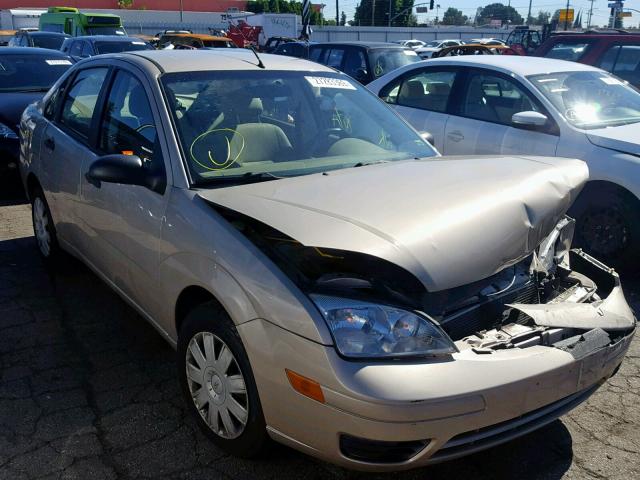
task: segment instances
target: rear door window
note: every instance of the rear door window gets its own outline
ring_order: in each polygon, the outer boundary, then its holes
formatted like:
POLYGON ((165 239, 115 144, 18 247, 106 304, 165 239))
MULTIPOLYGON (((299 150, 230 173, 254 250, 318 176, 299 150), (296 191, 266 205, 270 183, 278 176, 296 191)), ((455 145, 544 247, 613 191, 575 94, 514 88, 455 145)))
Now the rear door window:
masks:
POLYGON ((423 70, 406 77, 405 77, 397 93, 396 104, 404 106, 438 112, 445 112, 456 76, 455 71, 445 71, 423 70))
POLYGON ((67 92, 62 109, 60 119, 60 123, 70 130, 84 141, 89 139, 92 120, 99 95, 108 71, 106 67, 100 68, 91 68, 80 71, 76 76, 67 92))
POLYGON ((546 52, 545 57, 548 58, 571 61, 577 61, 585 55, 591 45, 590 42, 559 42, 554 44, 550 50, 546 52))
POLYGON ((336 69, 340 69, 345 52, 345 48, 334 48, 330 49, 327 57, 326 64, 328 66, 336 69))

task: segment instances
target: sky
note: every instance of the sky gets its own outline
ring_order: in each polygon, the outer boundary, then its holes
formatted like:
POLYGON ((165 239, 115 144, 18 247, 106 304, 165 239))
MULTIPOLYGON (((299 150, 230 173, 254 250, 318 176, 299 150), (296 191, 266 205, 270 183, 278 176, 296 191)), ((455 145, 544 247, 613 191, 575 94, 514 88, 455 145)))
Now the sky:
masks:
MULTIPOLYGON (((447 8, 452 6, 461 10, 469 17, 474 17, 477 7, 498 2, 508 4, 510 0, 434 0, 441 5, 440 17, 447 8)), ((609 11, 607 0, 596 0, 593 4, 593 12, 592 25, 604 25, 608 24, 609 11)), ((533 0, 532 7, 532 15, 536 15, 541 10, 553 13, 557 9, 566 8, 566 0, 533 0)), ((576 15, 581 8, 583 11, 583 24, 586 28, 587 14, 591 4, 589 0, 570 0, 570 8, 574 8, 576 15)), ((339 9, 347 14, 347 19, 352 19, 359 0, 339 0, 339 9)), ((326 3, 324 11, 325 18, 335 18, 335 0, 312 0, 313 3, 326 3)), ((511 0, 511 4, 525 19, 528 11, 528 0, 511 0)), ((637 27, 640 22, 640 13, 632 12, 633 17, 624 19, 624 25, 628 27, 633 26, 637 27)), ((418 19, 420 23, 431 20, 435 17, 435 9, 428 14, 418 14, 418 19)), ((640 0, 630 0, 625 2, 625 7, 634 8, 640 10, 640 0)), ((425 2, 429 0, 415 0, 415 4, 425 2)))

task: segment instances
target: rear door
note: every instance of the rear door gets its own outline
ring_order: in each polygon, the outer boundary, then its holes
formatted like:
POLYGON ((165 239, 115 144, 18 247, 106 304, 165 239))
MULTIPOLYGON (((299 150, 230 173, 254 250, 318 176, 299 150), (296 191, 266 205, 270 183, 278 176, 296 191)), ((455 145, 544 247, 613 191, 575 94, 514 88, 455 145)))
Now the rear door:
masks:
POLYGON ((56 216, 55 220, 58 236, 78 250, 81 246, 81 232, 82 226, 78 216, 78 204, 81 192, 81 171, 83 163, 96 157, 91 147, 97 129, 96 120, 93 114, 109 71, 108 67, 92 67, 80 70, 71 78, 62 98, 59 110, 54 117, 54 121, 48 124, 42 140, 41 156, 46 164, 43 168, 46 186, 52 200, 56 216))
POLYGON ((557 125, 535 97, 517 80, 498 72, 480 69, 469 69, 466 74, 466 78, 446 126, 442 153, 446 155, 491 154, 502 154, 555 155, 558 142, 557 125), (542 131, 534 131, 513 127, 512 116, 516 113, 524 111, 536 111, 546 115, 549 119, 547 127, 542 131))
POLYGON ((443 153, 444 144, 445 128, 449 118, 448 109, 453 97, 452 95, 458 74, 458 69, 449 67, 428 67, 415 69, 392 82, 380 91, 380 97, 395 108, 417 131, 431 133, 434 137, 436 149, 443 153))

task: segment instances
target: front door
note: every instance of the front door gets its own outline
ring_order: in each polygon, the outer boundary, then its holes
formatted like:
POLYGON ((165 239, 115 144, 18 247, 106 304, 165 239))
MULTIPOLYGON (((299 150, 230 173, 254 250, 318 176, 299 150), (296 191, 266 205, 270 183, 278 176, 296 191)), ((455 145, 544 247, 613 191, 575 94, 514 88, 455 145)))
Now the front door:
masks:
POLYGON ((457 109, 448 120, 445 131, 443 154, 448 155, 521 154, 555 156, 559 137, 554 131, 554 122, 537 100, 517 82, 496 72, 477 69, 471 69, 468 74, 457 109), (512 116, 516 113, 525 111, 537 111, 546 115, 549 119, 549 125, 542 131, 532 131, 514 127, 512 121, 512 116))
MULTIPOLYGON (((154 190, 139 185, 109 184, 102 182, 99 187, 84 180, 83 190, 87 221, 96 218, 107 220, 107 225, 94 224, 95 230, 101 237, 110 259, 114 283, 128 296, 144 310, 154 316, 159 313, 158 287, 156 274, 159 261, 161 231, 168 194, 165 187, 154 190)), ((100 123, 97 149, 102 155, 117 154, 136 155, 142 159, 144 169, 158 174, 166 187, 166 168, 158 139, 157 127, 159 120, 158 114, 153 109, 143 80, 132 73, 124 70, 118 70, 113 79, 100 123)), ((88 171, 91 162, 86 162, 83 171, 88 171)))

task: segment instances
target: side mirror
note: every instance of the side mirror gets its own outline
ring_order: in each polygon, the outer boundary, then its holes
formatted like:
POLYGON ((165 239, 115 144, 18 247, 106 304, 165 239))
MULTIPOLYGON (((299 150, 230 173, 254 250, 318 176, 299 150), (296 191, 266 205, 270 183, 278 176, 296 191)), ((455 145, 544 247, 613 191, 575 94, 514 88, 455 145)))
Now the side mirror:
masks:
POLYGON ((368 74, 367 70, 363 68, 358 68, 355 72, 355 79, 359 81, 359 82, 363 82, 367 80, 368 74))
POLYGON ((100 182, 115 183, 119 183, 127 185, 137 185, 145 187, 160 194, 164 193, 166 183, 163 175, 155 174, 144 168, 142 160, 137 155, 112 154, 100 157, 93 162, 85 176, 90 183, 100 189, 100 182))
POLYGON ((517 128, 536 130, 539 130, 543 127, 547 125, 548 119, 544 114, 538 112, 532 111, 525 111, 516 113, 512 117, 512 125, 517 128))
POLYGON ((420 132, 420 135, 423 139, 424 140, 433 146, 435 146, 435 141, 433 135, 429 132, 425 132, 427 131, 423 132, 420 132))

